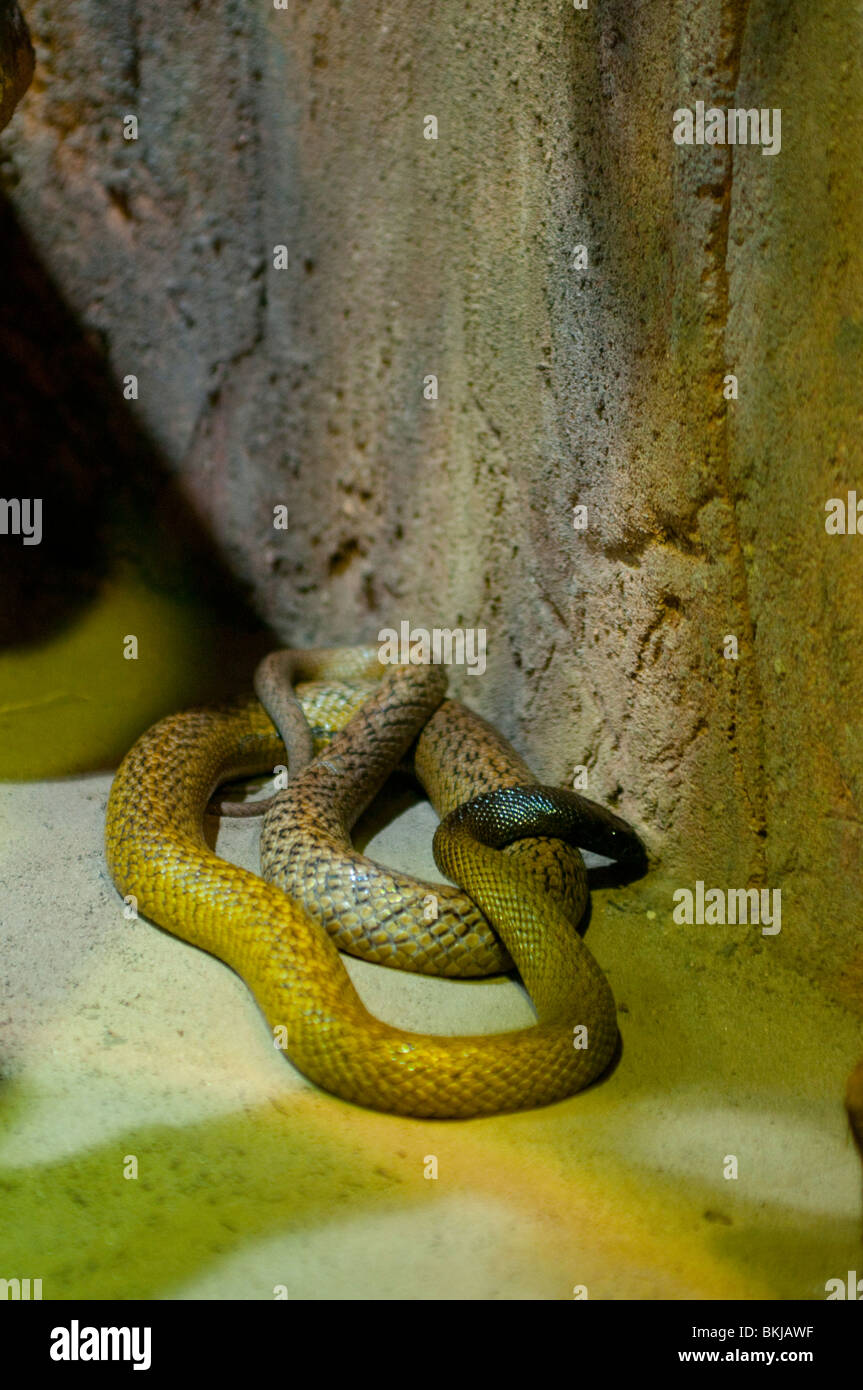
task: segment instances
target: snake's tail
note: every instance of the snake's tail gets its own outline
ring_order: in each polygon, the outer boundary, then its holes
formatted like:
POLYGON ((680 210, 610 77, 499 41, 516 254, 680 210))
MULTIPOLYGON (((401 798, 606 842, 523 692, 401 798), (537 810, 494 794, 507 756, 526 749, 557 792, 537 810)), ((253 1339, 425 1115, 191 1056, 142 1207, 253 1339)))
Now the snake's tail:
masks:
POLYGON ((308 764, 275 799, 275 805, 265 827, 265 834, 276 837, 281 831, 277 820, 272 820, 281 805, 294 820, 298 814, 306 826, 336 822, 349 831, 409 749, 419 731, 444 698, 448 676, 441 666, 414 667, 394 667, 381 681, 378 690, 362 704, 345 727, 331 739, 325 755, 308 764))
POLYGON ((294 692, 294 686, 298 664, 297 654, 292 651, 278 651, 271 653, 258 664, 254 676, 255 693, 281 736, 288 756, 288 765, 293 775, 312 760, 314 753, 312 733, 300 704, 294 692))
MULTIPOLYGON (((366 678, 371 674, 380 675, 380 667, 373 648, 332 648, 310 653, 292 649, 281 649, 270 653, 259 662, 253 677, 255 694, 284 742, 290 775, 295 775, 314 758, 314 737, 294 688, 299 681, 317 679, 331 672, 343 675, 347 672, 357 672, 366 678), (375 665, 371 664, 374 653, 375 665)), ((228 818, 256 818, 265 816, 275 801, 275 795, 255 802, 242 802, 213 798, 206 807, 206 814, 228 818)))

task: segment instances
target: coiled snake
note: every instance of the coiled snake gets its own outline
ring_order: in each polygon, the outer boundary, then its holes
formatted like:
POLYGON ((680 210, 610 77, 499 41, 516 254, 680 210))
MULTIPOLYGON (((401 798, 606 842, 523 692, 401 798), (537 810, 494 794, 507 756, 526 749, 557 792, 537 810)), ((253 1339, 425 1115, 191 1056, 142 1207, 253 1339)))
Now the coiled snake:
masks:
POLYGON ((375 648, 344 648, 305 653, 276 653, 260 666, 255 682, 285 741, 257 698, 170 716, 142 735, 121 764, 108 797, 106 859, 116 887, 157 924, 226 961, 245 979, 273 1030, 285 1030, 287 1056, 309 1079, 346 1100, 382 1110, 423 1117, 466 1117, 540 1105, 572 1095, 602 1073, 618 1040, 615 1007, 609 984, 576 930, 587 900, 586 872, 577 845, 642 867, 644 853, 633 831, 615 816, 570 792, 541 787, 509 744, 486 721, 446 695, 446 676, 439 666, 389 668, 383 679, 375 648), (339 956, 338 948, 401 968, 453 975, 484 975, 516 965, 539 1015, 536 1027, 493 1036, 424 1036, 389 1026, 366 1011, 339 956), (460 888, 421 884, 370 863, 351 848, 350 828, 405 755, 442 820, 434 840, 436 863, 460 888), (203 815, 215 788, 226 780, 273 770, 287 751, 292 777, 265 814, 261 878, 216 856, 203 838, 203 815))

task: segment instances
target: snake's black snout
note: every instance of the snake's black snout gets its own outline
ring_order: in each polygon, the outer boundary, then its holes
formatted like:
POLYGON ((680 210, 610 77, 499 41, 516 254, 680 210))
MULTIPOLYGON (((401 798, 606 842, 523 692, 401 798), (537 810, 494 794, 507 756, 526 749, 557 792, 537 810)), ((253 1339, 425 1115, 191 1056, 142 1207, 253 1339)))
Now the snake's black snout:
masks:
POLYGON ((612 812, 568 789, 537 784, 496 789, 481 795, 453 810, 442 823, 442 827, 461 825, 480 842, 497 849, 526 837, 552 837, 561 839, 575 846, 614 860, 634 877, 647 870, 647 856, 644 846, 630 825, 612 812))

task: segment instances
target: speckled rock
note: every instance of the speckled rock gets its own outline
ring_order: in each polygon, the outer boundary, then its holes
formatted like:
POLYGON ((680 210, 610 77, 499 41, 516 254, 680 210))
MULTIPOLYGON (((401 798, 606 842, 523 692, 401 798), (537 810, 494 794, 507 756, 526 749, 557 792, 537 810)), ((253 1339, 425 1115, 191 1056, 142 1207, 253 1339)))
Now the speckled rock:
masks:
POLYGON ((862 994, 860 879, 863 766, 857 716, 863 681, 859 584, 863 538, 825 534, 824 502, 863 484, 859 396, 863 327, 860 50, 863 18, 840 1, 688 0, 666 5, 605 0, 586 9, 502 0, 272 6, 229 0, 166 7, 42 0, 23 6, 38 46, 35 87, 3 142, 5 179, 20 220, 88 332, 102 343, 114 377, 139 376, 135 417, 167 458, 173 478, 278 637, 296 645, 368 639, 398 623, 486 628, 489 666, 481 678, 454 671, 451 687, 500 724, 543 778, 566 782, 586 764, 590 792, 635 822, 672 882, 783 887, 783 933, 771 944, 851 1001, 862 994), (753 147, 675 145, 672 113, 696 102, 782 109, 783 148, 772 158, 753 147), (289 530, 273 529, 273 507, 289 506, 289 530), (138 139, 123 139, 126 116, 137 116, 138 139), (274 247, 287 247, 288 268, 275 269, 274 247), (727 375, 738 377, 738 399, 724 397, 727 375))

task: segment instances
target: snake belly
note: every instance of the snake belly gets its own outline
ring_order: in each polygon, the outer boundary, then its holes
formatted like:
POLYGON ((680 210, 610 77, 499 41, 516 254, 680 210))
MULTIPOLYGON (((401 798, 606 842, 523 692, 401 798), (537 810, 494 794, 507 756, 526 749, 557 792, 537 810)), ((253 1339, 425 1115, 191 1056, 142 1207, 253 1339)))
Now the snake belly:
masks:
MULTIPOLYGON (((251 988, 272 1030, 285 1030, 287 1056, 306 1077, 345 1100, 388 1112, 430 1118, 463 1118, 546 1104, 578 1092, 606 1068, 617 1042, 616 1009, 605 977, 574 927, 586 899, 586 878, 576 851, 554 838, 522 838, 502 849, 479 843, 460 825, 442 831, 443 847, 461 867, 492 926, 482 923, 471 902, 465 930, 445 928, 433 951, 449 966, 449 944, 475 975, 515 959, 537 1011, 537 1026, 497 1035, 443 1036, 417 1034, 385 1024, 365 1010, 327 927, 311 909, 329 895, 319 887, 343 851, 352 824, 414 742, 413 767, 442 818, 484 793, 536 784, 525 765, 494 729, 455 701, 443 700, 447 680, 439 667, 396 667, 370 688, 375 649, 346 649, 309 655, 304 676, 325 686, 307 691, 302 706, 319 744, 342 722, 323 755, 302 769, 266 815, 273 840, 314 884, 311 904, 214 855, 203 836, 203 814, 215 787, 225 780, 271 769, 285 757, 285 747, 258 699, 170 716, 143 735, 123 761, 111 789, 105 829, 109 871, 122 894, 135 896, 140 911, 175 935, 216 955, 237 971, 251 988), (361 681, 355 691, 336 684, 347 678, 361 681)), ((526 833, 516 822, 504 825, 497 842, 526 833)), ((376 933, 370 912, 372 949, 394 954, 376 933)), ((418 968, 410 945, 404 968, 418 968)))

